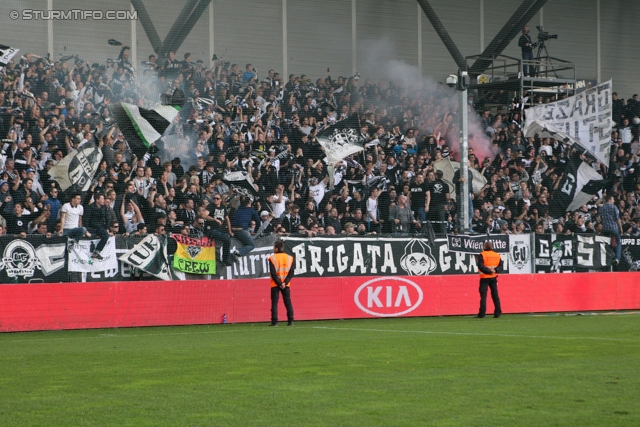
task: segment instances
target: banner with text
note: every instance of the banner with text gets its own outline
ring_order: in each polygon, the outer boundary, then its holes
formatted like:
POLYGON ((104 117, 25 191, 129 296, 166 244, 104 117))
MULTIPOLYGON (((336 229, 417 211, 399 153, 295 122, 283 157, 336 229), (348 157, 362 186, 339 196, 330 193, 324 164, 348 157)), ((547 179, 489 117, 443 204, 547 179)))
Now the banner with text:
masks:
POLYGON ((451 251, 475 254, 481 253, 485 242, 488 241, 492 242, 494 251, 498 253, 509 253, 509 235, 480 235, 476 236, 460 235, 448 235, 447 239, 449 250, 451 251))
MULTIPOLYGON (((375 276, 379 275, 390 276, 416 276, 462 274, 478 274, 475 254, 449 251, 447 239, 436 239, 431 245, 426 239, 408 238, 358 237, 315 238, 287 237, 282 239, 285 244, 286 251, 296 256, 295 275, 305 277, 344 276, 375 276)), ((504 261, 505 273, 509 272, 508 252, 501 255, 504 261)))
POLYGON ((69 268, 69 272, 91 273, 108 271, 117 269, 116 238, 111 236, 101 253, 103 260, 92 259, 91 255, 99 243, 99 239, 87 240, 81 240, 77 243, 70 239, 69 268))
POLYGON ((612 128, 612 110, 611 93, 612 81, 610 80, 563 100, 535 106, 526 110, 526 123, 524 133, 526 137, 530 137, 537 133, 541 137, 554 137, 561 140, 565 137, 569 138, 572 142, 576 142, 591 153, 600 161, 606 165, 609 165, 610 147, 610 140, 612 128), (561 135, 557 137, 554 133, 561 135), (546 130, 547 126, 550 130, 546 130))
POLYGON ((622 251, 622 258, 615 269, 619 271, 636 272, 640 271, 640 237, 624 236, 621 237, 622 251))
POLYGON ((50 237, 30 235, 25 239, 8 236, 0 237, 0 253, 2 257, 0 261, 0 284, 7 284, 35 282, 43 282, 52 283, 68 281, 68 262, 67 237, 54 236, 50 237))
POLYGON ((198 239, 193 238, 179 234, 175 234, 171 236, 177 243, 177 247, 173 259, 173 268, 186 273, 197 274, 216 274, 216 264, 215 241, 205 237, 198 239))
POLYGON ((523 234, 521 235, 509 235, 509 272, 512 274, 529 274, 533 272, 532 263, 531 238, 531 234, 523 234))

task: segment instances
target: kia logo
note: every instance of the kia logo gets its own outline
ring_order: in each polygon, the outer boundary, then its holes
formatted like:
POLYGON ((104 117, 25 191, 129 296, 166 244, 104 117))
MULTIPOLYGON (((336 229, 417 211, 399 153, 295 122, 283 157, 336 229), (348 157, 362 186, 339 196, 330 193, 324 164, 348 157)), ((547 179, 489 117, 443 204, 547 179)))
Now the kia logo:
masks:
POLYGON ((383 317, 392 317, 404 315, 414 310, 421 304, 423 297, 423 293, 420 287, 416 284, 408 279, 397 277, 380 277, 366 282, 357 289, 354 295, 354 300, 357 306, 364 312, 374 316, 383 317))

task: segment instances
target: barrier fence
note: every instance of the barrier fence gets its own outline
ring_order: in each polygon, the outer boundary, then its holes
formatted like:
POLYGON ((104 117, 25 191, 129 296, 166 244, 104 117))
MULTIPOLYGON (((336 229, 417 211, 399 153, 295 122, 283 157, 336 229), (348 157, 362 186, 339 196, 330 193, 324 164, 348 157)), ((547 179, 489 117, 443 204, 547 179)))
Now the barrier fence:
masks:
MULTIPOLYGON (((455 236, 432 240, 417 237, 343 236, 307 238, 290 236, 283 238, 287 251, 296 256, 296 277, 374 276, 378 275, 411 276, 465 274, 477 274, 477 269, 474 255, 480 252, 484 241, 490 239, 504 260, 505 274, 600 271, 638 271, 640 267, 640 237, 622 237, 623 258, 618 266, 612 266, 613 254, 610 237, 588 234, 566 235, 544 234, 519 235, 455 236)), ((178 280, 243 279, 268 277, 267 258, 271 255, 275 236, 255 239, 255 249, 228 267, 216 261, 215 244, 207 239, 192 239, 177 235, 177 239, 151 235, 144 238, 128 237, 111 237, 102 253, 104 259, 98 260, 90 258, 98 240, 85 240, 70 245, 66 238, 29 235, 24 239, 4 236, 0 238, 0 284, 32 283, 97 282, 139 280, 178 280)), ((232 239, 232 249, 241 246, 240 242, 232 239)))

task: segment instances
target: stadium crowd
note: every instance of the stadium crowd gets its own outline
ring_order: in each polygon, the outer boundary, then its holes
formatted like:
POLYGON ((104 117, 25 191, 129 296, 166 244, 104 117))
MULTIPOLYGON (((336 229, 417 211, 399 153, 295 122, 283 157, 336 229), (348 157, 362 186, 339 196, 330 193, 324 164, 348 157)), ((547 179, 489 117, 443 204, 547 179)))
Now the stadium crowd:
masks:
MULTIPOLYGON (((640 235, 638 141, 640 122, 640 102, 635 95, 626 101, 613 96, 613 117, 617 127, 611 136, 611 164, 605 165, 589 160, 609 181, 608 189, 574 212, 554 212, 551 205, 570 156, 586 156, 558 140, 525 138, 521 131, 523 110, 503 92, 491 93, 481 99, 469 98, 471 129, 469 153, 458 153, 458 105, 455 93, 445 86, 403 84, 400 79, 376 82, 359 76, 324 76, 313 81, 305 75, 282 76, 273 69, 262 75, 249 63, 243 67, 215 57, 211 69, 187 53, 179 60, 172 51, 164 62, 150 56, 135 79, 127 48, 122 48, 118 60, 103 64, 88 64, 76 56, 56 63, 29 53, 1 70, 0 133, 3 139, 0 169, 0 234, 64 234, 76 239, 93 236, 103 239, 93 255, 97 258, 107 236, 118 234, 173 233, 210 236, 223 243, 226 263, 252 250, 256 235, 296 233, 310 237, 319 235, 408 234, 425 232, 430 220, 436 232, 457 233, 460 226, 458 205, 450 188, 473 183, 456 173, 451 183, 443 182, 443 173, 433 167, 436 161, 468 154, 470 165, 486 178, 486 185, 472 197, 471 230, 476 233, 616 233, 640 235), (112 121, 110 106, 123 101, 148 108, 179 88, 189 100, 167 134, 141 159, 134 158, 121 130, 112 121), (94 137, 104 153, 88 192, 62 191, 48 171, 94 137), (361 120, 359 132, 367 149, 333 165, 336 173, 330 174, 317 135, 321 130, 357 114, 361 120), (228 252, 231 235, 244 244, 235 255, 228 252), (225 179, 233 172, 244 179, 225 179), (606 203, 607 195, 614 195, 613 204, 606 203), (615 210, 619 211, 620 223, 615 222, 615 210)), ((534 103, 550 101, 536 96, 534 103)))

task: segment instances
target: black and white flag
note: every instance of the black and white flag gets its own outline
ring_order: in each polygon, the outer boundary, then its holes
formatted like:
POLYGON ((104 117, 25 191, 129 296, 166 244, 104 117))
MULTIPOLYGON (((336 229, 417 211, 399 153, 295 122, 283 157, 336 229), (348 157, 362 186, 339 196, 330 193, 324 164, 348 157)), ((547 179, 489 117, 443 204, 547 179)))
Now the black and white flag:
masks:
POLYGON ((132 104, 122 102, 117 104, 112 105, 111 110, 116 120, 117 124, 124 136, 132 152, 139 158, 143 158, 151 144, 161 138, 174 119, 180 112, 180 106, 158 104, 149 109, 142 108, 132 104))
POLYGON ((185 280, 184 273, 172 269, 168 258, 167 249, 167 236, 163 235, 158 236, 152 234, 148 235, 131 249, 119 257, 119 260, 130 266, 157 277, 162 280, 185 280))
POLYGON ((548 137, 578 145, 589 152, 597 159, 605 165, 609 165, 610 149, 610 137, 612 129, 612 110, 611 93, 612 81, 610 80, 599 85, 562 100, 533 107, 526 110, 526 122, 524 130, 524 134, 527 138, 536 136, 540 138, 548 137))
POLYGON ((86 191, 90 188, 93 177, 96 172, 103 155, 99 147, 92 141, 89 141, 84 144, 76 151, 70 153, 51 169, 50 174, 58 183, 62 191, 75 187, 79 191, 86 191))
POLYGON ((558 188, 554 191, 552 200, 550 206, 550 212, 553 217, 558 217, 564 214, 564 212, 577 210, 591 199, 594 195, 607 186, 609 180, 604 180, 601 175, 588 164, 579 158, 574 156, 568 162, 558 188))
POLYGON ((18 53, 19 49, 0 44, 0 71, 4 67, 8 65, 10 60, 18 53))
POLYGON ((233 188, 235 192, 248 197, 254 200, 258 198, 258 193, 253 184, 253 180, 251 176, 248 172, 242 171, 237 171, 233 172, 227 172, 223 175, 222 180, 228 185, 233 188))
POLYGON ((364 141, 360 133, 360 126, 358 116, 355 114, 349 118, 341 121, 323 130, 317 134, 318 141, 323 148, 329 164, 335 163, 352 154, 360 152, 364 150, 364 141))

